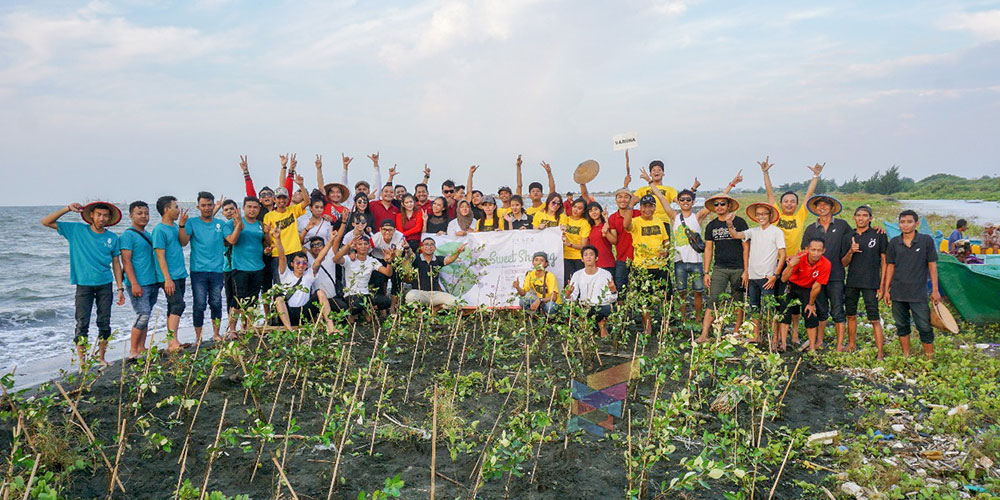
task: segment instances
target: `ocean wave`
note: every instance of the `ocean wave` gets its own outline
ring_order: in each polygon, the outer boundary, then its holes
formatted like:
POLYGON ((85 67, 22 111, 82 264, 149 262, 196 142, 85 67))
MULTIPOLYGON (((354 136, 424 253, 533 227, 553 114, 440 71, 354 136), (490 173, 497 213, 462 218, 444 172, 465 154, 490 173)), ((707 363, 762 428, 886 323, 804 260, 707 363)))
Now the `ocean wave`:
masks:
POLYGON ((47 308, 44 307, 30 310, 4 311, 0 311, 0 332, 17 328, 34 327, 50 325, 57 323, 64 323, 66 319, 71 319, 73 314, 71 309, 67 309, 47 308))

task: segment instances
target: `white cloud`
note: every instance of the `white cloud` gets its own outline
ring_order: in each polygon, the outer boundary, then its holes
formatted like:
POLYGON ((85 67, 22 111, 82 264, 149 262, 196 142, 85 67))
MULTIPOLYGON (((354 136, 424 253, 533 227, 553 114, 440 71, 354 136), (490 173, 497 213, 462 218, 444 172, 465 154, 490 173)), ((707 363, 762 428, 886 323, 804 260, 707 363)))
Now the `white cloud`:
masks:
POLYGON ((685 13, 692 2, 689 0, 656 0, 651 7, 652 12, 669 16, 679 16, 685 13))
POLYGON ((946 28, 955 30, 968 31, 978 38, 989 41, 996 40, 1000 40, 1000 10, 990 10, 968 13, 961 13, 954 16, 945 23, 946 28))
POLYGON ((903 69, 929 65, 955 59, 956 55, 952 53, 944 54, 919 54, 906 56, 873 63, 865 63, 848 65, 846 69, 846 73, 848 77, 862 78, 873 78, 886 76, 903 69))

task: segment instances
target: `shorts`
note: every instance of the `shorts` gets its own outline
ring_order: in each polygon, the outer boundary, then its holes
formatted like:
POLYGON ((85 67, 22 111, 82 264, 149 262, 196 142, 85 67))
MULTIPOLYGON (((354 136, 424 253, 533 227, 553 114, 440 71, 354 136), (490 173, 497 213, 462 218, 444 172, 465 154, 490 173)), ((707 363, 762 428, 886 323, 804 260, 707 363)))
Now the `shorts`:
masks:
POLYGON ((706 309, 714 309, 720 295, 728 289, 733 299, 738 302, 742 302, 744 298, 744 291, 742 287, 742 279, 743 269, 730 269, 717 267, 713 269, 711 276, 709 296, 705 306, 706 309))
MULTIPOLYGON (((793 283, 787 283, 785 300, 783 301, 784 310, 779 323, 788 325, 791 324, 791 317, 800 312, 802 308, 808 304, 811 288, 802 287, 793 283), (788 305, 798 299, 800 303, 793 306, 788 305)), ((816 328, 819 323, 819 319, 818 315, 811 315, 803 314, 802 317, 806 328, 816 328)))
POLYGON ((695 263, 678 261, 674 263, 675 284, 678 291, 683 291, 687 289, 689 278, 693 278, 693 282, 691 286, 692 290, 696 292, 701 292, 704 290, 703 275, 703 267, 702 263, 695 263))
POLYGON ((364 295, 352 295, 345 297, 346 303, 352 315, 356 315, 365 311, 370 305, 374 306, 377 310, 387 310, 391 305, 391 298, 386 295, 378 295, 366 294, 364 295))
POLYGON ((842 323, 846 322, 846 317, 844 305, 845 297, 845 285, 843 280, 835 280, 831 279, 827 284, 823 286, 816 300, 816 305, 817 315, 820 321, 826 321, 828 317, 831 317, 835 323, 842 323))
POLYGON ((157 302, 159 291, 161 285, 157 283, 152 285, 141 286, 142 295, 138 298, 131 294, 127 287, 126 292, 130 298, 131 305, 137 317, 133 325, 134 330, 135 329, 144 331, 148 329, 148 324, 151 314, 152 309, 157 302))
POLYGON ((878 299, 878 290, 865 288, 846 287, 845 292, 845 306, 846 316, 851 317, 857 316, 859 299, 863 297, 866 316, 869 321, 880 321, 880 317, 878 299))
POLYGON ((923 344, 932 344, 934 340, 934 334, 930 322, 930 310, 928 302, 924 301, 916 302, 912 302, 892 301, 892 313, 896 327, 898 337, 905 337, 910 335, 911 331, 910 324, 912 315, 912 321, 919 334, 920 340, 923 344))
POLYGON ((167 305, 167 312, 168 316, 181 316, 185 309, 184 295, 185 291, 185 278, 173 280, 174 281, 175 291, 173 295, 166 295, 167 305))

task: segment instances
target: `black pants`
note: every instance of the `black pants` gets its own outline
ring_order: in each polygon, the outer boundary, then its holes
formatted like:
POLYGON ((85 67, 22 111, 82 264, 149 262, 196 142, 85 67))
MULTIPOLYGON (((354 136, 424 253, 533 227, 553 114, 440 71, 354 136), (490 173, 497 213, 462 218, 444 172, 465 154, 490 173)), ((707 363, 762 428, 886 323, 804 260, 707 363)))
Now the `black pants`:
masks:
POLYGON ((811 288, 805 288, 790 282, 787 283, 786 294, 782 302, 783 314, 779 323, 786 324, 791 324, 791 316, 801 312, 804 323, 806 328, 817 328, 820 318, 816 315, 808 315, 801 310, 809 303, 809 297, 811 292, 811 288), (797 298, 801 304, 790 306, 789 304, 797 298))
POLYGON ((110 338, 111 332, 110 322, 111 308, 113 301, 113 292, 112 283, 94 286, 77 285, 75 295, 75 318, 76 322, 75 335, 75 341, 77 345, 84 344, 87 340, 93 305, 96 301, 97 317, 97 326, 100 340, 105 341, 110 338))
POLYGON ((385 295, 375 295, 368 294, 364 295, 353 295, 345 297, 347 305, 352 315, 356 315, 362 313, 368 308, 370 304, 379 310, 387 310, 391 305, 391 300, 389 296, 385 295))
POLYGON ((246 271, 236 270, 232 271, 232 284, 234 300, 246 304, 251 304, 255 303, 259 295, 269 280, 269 271, 264 269, 256 271, 246 271))

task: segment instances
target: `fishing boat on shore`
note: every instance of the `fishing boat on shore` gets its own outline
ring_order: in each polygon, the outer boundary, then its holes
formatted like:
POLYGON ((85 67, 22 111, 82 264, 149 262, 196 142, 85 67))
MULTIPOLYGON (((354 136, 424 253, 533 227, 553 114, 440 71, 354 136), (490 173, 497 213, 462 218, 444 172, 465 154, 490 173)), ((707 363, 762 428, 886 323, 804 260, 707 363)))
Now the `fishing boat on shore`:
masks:
POLYGON ((939 283, 942 293, 946 295, 955 308, 965 320, 974 323, 987 323, 1000 322, 1000 303, 997 299, 1000 295, 1000 255, 983 255, 984 264, 962 264, 954 256, 940 252, 937 266, 939 283))

